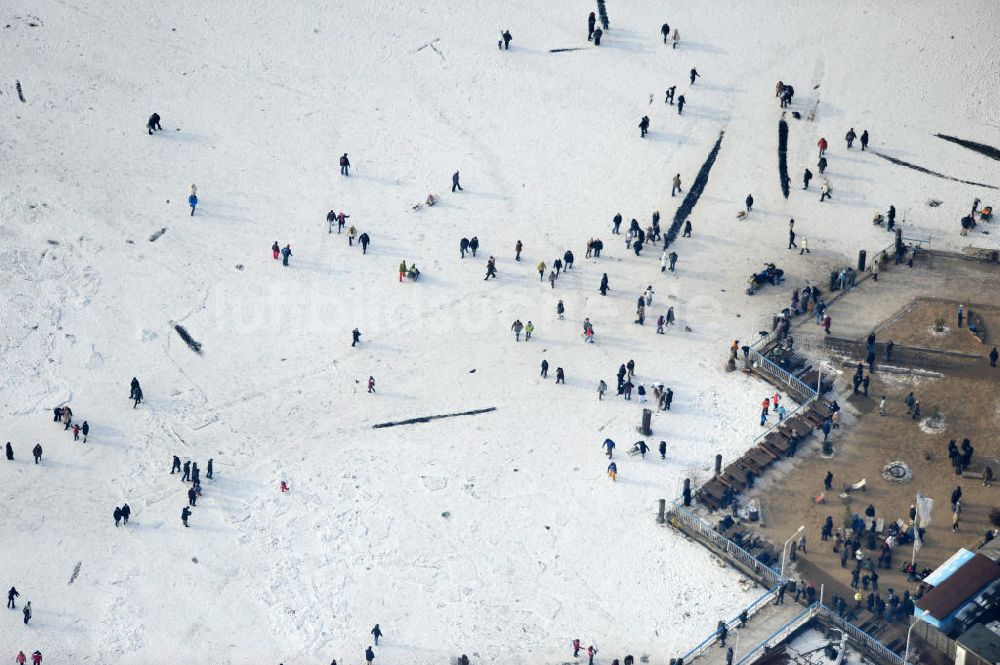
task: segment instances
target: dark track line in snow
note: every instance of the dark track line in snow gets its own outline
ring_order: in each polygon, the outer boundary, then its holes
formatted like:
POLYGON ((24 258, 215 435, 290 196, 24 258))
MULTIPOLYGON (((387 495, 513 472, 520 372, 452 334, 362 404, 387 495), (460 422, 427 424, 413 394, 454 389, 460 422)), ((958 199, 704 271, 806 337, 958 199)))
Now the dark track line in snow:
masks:
POLYGON ((943 139, 984 155, 1000 162, 1000 149, 988 145, 938 133, 937 132, 936 137, 943 139))
POLYGON ((76 580, 78 576, 82 566, 82 562, 77 562, 74 568, 70 579, 67 585, 72 585, 76 580))
POLYGON ((568 48, 557 48, 548 50, 551 53, 557 53, 568 52, 572 51, 585 50, 581 47, 570 47, 568 48))
POLYGON ((495 411, 497 407, 487 407, 489 408, 478 409, 455 413, 419 417, 398 421, 381 423, 373 425, 374 429, 421 423, 426 423, 435 420, 463 416, 478 415, 495 411))
POLYGON ((193 351, 199 355, 202 355, 202 345, 191 337, 191 336, 185 328, 179 324, 177 324, 173 327, 178 334, 193 351))
POLYGON ((157 240, 166 232, 167 228, 164 227, 150 235, 149 240, 150 242, 154 242, 157 240))
POLYGON ((948 180, 965 184, 993 189, 998 189, 998 187, 991 185, 964 180, 939 173, 917 165, 895 158, 882 154, 873 150, 869 150, 869 152, 892 163, 910 168, 914 170, 948 180))
POLYGON ((22 88, 21 82, 18 80, 16 80, 16 89, 19 100, 23 103, 27 103, 23 93, 22 88))
POLYGON ((788 124, 783 118, 779 121, 778 130, 778 156, 779 176, 782 193, 785 199, 789 199, 789 179, 787 163, 787 153, 788 133, 789 131, 788 124))
POLYGON ((689 217, 701 194, 707 184, 710 171, 718 155, 725 130, 721 130, 716 142, 699 171, 693 183, 689 189, 683 201, 675 213, 673 221, 665 234, 664 250, 672 243, 676 238, 677 234, 685 220, 689 217))

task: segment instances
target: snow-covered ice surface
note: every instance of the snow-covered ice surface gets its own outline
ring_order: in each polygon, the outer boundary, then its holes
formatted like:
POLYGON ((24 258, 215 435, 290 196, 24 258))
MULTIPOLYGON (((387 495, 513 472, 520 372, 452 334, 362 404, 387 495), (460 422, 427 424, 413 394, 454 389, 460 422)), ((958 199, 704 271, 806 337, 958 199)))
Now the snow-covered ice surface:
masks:
POLYGON ((721 369, 732 338, 744 338, 787 299, 790 287, 743 295, 747 275, 767 260, 777 261, 795 285, 890 241, 869 219, 893 202, 913 235, 932 236, 935 247, 997 246, 996 235, 957 236, 958 220, 976 195, 995 205, 995 192, 928 176, 842 147, 847 127, 870 130, 874 149, 962 179, 1000 185, 997 162, 931 136, 937 131, 1000 146, 1000 113, 995 102, 997 5, 967 1, 946 11, 938 4, 734 2, 654 4, 608 1, 612 25, 599 49, 583 40, 590 3, 487 2, 235 3, 220 2, 145 4, 16 0, 0 8, 0 183, 0 437, 13 443, 17 460, 1 465, 0 584, 17 586, 36 614, 27 628, 13 611, 0 625, 0 654, 42 649, 48 662, 166 664, 194 656, 220 663, 359 663, 375 621, 386 632, 377 663, 438 663, 464 651, 476 662, 561 662, 573 637, 598 645, 602 657, 649 654, 656 663, 679 654, 752 597, 701 548, 655 525, 656 499, 676 497, 683 477, 706 478, 715 452, 733 460, 757 432, 756 408, 767 386, 721 369), (685 191, 723 128, 722 150, 693 216, 694 238, 677 240, 678 274, 662 276, 655 247, 637 258, 607 229, 615 211, 646 224, 657 207, 666 228, 680 199, 669 197, 670 176, 681 173, 685 191), (625 457, 641 415, 638 403, 596 399, 595 384, 631 357, 641 382, 663 381, 675 390, 674 410, 654 418, 652 443, 668 440, 668 461, 625 457), (790 120, 791 199, 781 199, 777 170, 777 79, 795 84, 797 111, 819 102, 815 123, 790 120), (186 490, 168 471, 172 454, 216 465, 187 530, 179 523, 186 490), (830 140, 831 203, 795 188, 821 134, 830 140), (664 337, 632 324, 635 299, 648 283, 656 290, 651 319, 673 304, 679 324, 664 337), (324 228, 327 209, 343 210, 373 240, 367 256, 324 228), (88 444, 77 444, 50 420, 50 408, 65 403, 93 426, 88 444), (552 290, 533 269, 572 248, 578 263, 552 290), (375 430, 378 422, 494 406, 490 414, 375 430), (607 479, 601 441, 618 441, 619 482, 607 479), (537 325, 532 342, 515 344, 508 329, 515 318, 537 325), (681 30, 681 48, 668 51, 658 37, 664 19, 681 30), (814 253, 786 252, 788 217, 814 253), (688 98, 683 117, 661 101, 670 83, 688 98), (147 401, 134 411, 126 397, 130 377, 140 377, 147 401), (398 261, 418 262, 420 283, 397 282, 398 261), (132 524, 116 530, 110 513, 125 500, 133 509, 132 524), (179 322, 203 345, 204 356, 192 353, 172 329, 179 322), (458 239, 476 235, 481 256, 459 260, 458 239), (293 246, 290 268, 269 256, 273 241, 293 246), (192 219, 185 205, 188 184, 198 183, 201 205, 192 219), (598 344, 584 346, 579 335, 584 315, 594 322, 598 344), (583 259, 589 237, 605 240, 600 260, 583 259), (734 219, 749 191, 757 201, 749 222, 734 219), (494 42, 503 27, 513 32, 512 51, 499 53, 494 42), (498 256, 499 280, 483 282, 486 256, 498 256), (165 130, 149 138, 142 125, 155 109, 165 130), (411 211, 430 191, 442 196, 438 207, 411 211), (337 157, 350 153, 352 177, 337 175, 337 157), (635 125, 645 113, 653 123, 645 141, 635 125), (42 465, 30 464, 35 441, 46 448, 42 465), (596 292, 602 272, 610 275, 610 296, 596 292), (542 357, 552 364, 548 382, 537 378, 542 357), (456 168, 466 191, 447 191, 456 168), (566 320, 553 317, 557 298, 566 301, 566 320), (363 332, 361 348, 349 347, 354 325, 363 332), (566 386, 554 386, 555 367, 566 369, 566 386), (377 379, 377 397, 364 391, 369 374, 377 379), (517 239, 524 242, 524 261, 512 260, 517 239), (691 66, 704 77, 689 87, 691 66))

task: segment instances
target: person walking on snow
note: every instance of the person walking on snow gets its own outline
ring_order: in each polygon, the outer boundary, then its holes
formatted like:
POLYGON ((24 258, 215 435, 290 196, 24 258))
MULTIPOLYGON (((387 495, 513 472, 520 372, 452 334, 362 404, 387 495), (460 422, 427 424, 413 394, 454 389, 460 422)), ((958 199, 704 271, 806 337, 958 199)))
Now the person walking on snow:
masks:
POLYGON ((608 438, 603 442, 602 447, 606 449, 606 453, 609 459, 613 459, 613 451, 616 445, 614 441, 608 438))
POLYGON ((521 321, 518 319, 512 324, 511 329, 515 334, 515 340, 516 342, 520 341, 520 335, 524 327, 521 321))
POLYGON ((555 384, 561 384, 559 383, 565 384, 565 376, 563 368, 557 366, 556 371, 556 379, 555 384))
POLYGON ((813 177, 812 172, 807 168, 806 168, 803 175, 804 190, 808 190, 810 181, 813 177))
POLYGON ((667 45, 668 38, 670 34, 670 29, 668 24, 664 23, 661 27, 661 33, 663 37, 663 43, 667 45))
POLYGON ((603 400, 603 396, 607 390, 607 384, 603 379, 599 381, 597 389, 599 398, 599 402, 603 400))
POLYGON ((5 446, 5 453, 7 461, 14 461, 13 449, 11 443, 8 441, 5 446))
POLYGON ((509 30, 505 30, 502 34, 502 38, 504 50, 509 50, 509 44, 512 40, 512 36, 509 30))
POLYGON ((464 191, 460 184, 459 180, 460 176, 460 172, 456 171, 452 176, 452 192, 454 193, 456 189, 460 191, 464 191))
POLYGON ((377 622, 374 627, 370 632, 374 639, 374 645, 378 647, 379 640, 382 636, 382 631, 381 633, 380 627, 377 622))
POLYGON ((25 605, 22 610, 23 616, 23 621, 24 625, 27 625, 32 617, 31 601, 28 601, 25 605))
POLYGON ((617 465, 613 460, 608 466, 607 472, 610 479, 615 482, 617 478, 617 465))
POLYGON ((695 82, 695 79, 701 76, 700 75, 697 71, 696 68, 692 68, 690 71, 690 83, 692 86, 695 82))
POLYGON ((12 586, 8 592, 8 600, 7 607, 11 609, 16 609, 16 604, 14 599, 20 595, 16 588, 12 586))
POLYGON ((540 377, 546 380, 549 365, 546 359, 543 359, 541 363, 541 368, 540 377))
POLYGON ((276 240, 271 247, 273 260, 279 259, 280 253, 280 245, 276 240))
POLYGON ((40 651, 37 650, 32 653, 31 659, 32 657, 32 665, 42 665, 42 655, 40 651))
POLYGON ((367 384, 367 392, 370 394, 376 394, 375 387, 375 381, 373 376, 369 376, 367 384))
POLYGON ((866 150, 869 140, 869 135, 867 130, 864 130, 860 136, 861 150, 864 151, 866 150))
POLYGON ((496 272, 495 257, 490 256, 487 262, 486 275, 483 281, 487 281, 491 277, 496 278, 497 276, 496 272))
POLYGON ((353 347, 360 343, 361 333, 357 327, 352 330, 352 342, 351 346, 353 347))
POLYGON ((348 154, 345 152, 341 157, 339 161, 341 175, 345 176, 349 176, 349 171, 350 163, 348 158, 348 154))
POLYGON ((746 208, 746 212, 749 213, 752 209, 754 201, 752 194, 748 194, 745 200, 746 208))
POLYGON ((679 41, 679 30, 675 27, 673 32, 672 39, 672 49, 676 49, 679 41))
POLYGON ((375 655, 371 646, 366 648, 365 654, 366 662, 370 665, 374 659, 375 655))
POLYGON ((525 336, 526 334, 525 342, 530 341, 531 336, 534 331, 534 327, 533 323, 529 320, 525 326, 525 336))
POLYGON ((671 252, 668 256, 669 261, 669 265, 668 270, 671 272, 675 272, 675 267, 678 256, 675 252, 671 252))
POLYGON ((172 475, 177 472, 181 472, 181 463, 179 457, 175 455, 173 456, 171 472, 169 473, 172 475))
POLYGON ((184 528, 189 528, 188 519, 191 514, 190 508, 188 506, 184 506, 182 510, 181 517, 184 528))
POLYGON ((676 86, 670 86, 665 92, 665 103, 668 103, 670 105, 674 105, 674 98, 676 86))
POLYGON ((126 502, 121 508, 121 512, 123 523, 127 525, 129 521, 131 510, 126 502))
POLYGON ((536 265, 536 269, 540 276, 540 281, 543 281, 545 273, 547 267, 543 260, 536 265))
POLYGON ((590 12, 588 18, 588 41, 592 41, 596 23, 596 17, 595 12, 590 12))
POLYGON ((823 183, 821 187, 821 194, 820 203, 831 197, 830 191, 830 187, 827 179, 824 177, 823 183))
POLYGON ((682 115, 684 105, 686 104, 686 97, 682 94, 677 98, 677 103, 678 115, 682 115))
POLYGON ((857 136, 853 127, 848 130, 845 136, 845 140, 847 144, 847 148, 849 151, 852 147, 853 143, 857 136))
POLYGON ((370 239, 369 235, 364 231, 359 238, 359 242, 362 247, 364 256, 366 253, 367 247, 370 243, 370 239))
MULTIPOLYGON (((818 142, 817 145, 819 149, 819 157, 823 158, 828 147, 828 143, 825 137, 821 137, 818 142)), ((823 168, 825 168, 825 162, 824 167, 820 169, 821 174, 823 172, 823 168)))
POLYGON ((162 127, 160 124, 161 119, 158 113, 154 112, 148 119, 146 127, 149 135, 153 135, 154 131, 162 131, 162 127))
POLYGON ((23 651, 19 651, 19 652, 15 658, 16 665, 25 665, 26 661, 26 657, 23 651))
POLYGON ((289 265, 288 261, 290 256, 292 256, 292 252, 290 248, 290 244, 286 244, 286 246, 281 250, 282 258, 282 265, 286 267, 289 265))
POLYGON ((402 282, 407 272, 407 267, 405 261, 406 260, 402 260, 399 266, 399 282, 402 282))
POLYGON ((521 254, 523 247, 522 241, 518 240, 515 245, 515 260, 520 262, 521 258, 521 254))
POLYGON ((682 192, 681 185, 681 178, 678 172, 672 179, 672 189, 671 196, 673 197, 677 192, 682 192))
POLYGON ((116 506, 113 512, 113 516, 115 521, 115 526, 118 527, 120 522, 122 518, 122 513, 121 508, 116 506))
POLYGON ((647 133, 649 125, 649 120, 648 116, 643 116, 639 124, 639 128, 641 133, 641 138, 645 137, 647 133))
POLYGON ((188 203, 191 210, 190 212, 190 216, 194 215, 196 208, 198 204, 198 196, 193 192, 188 195, 188 203))
POLYGON ((32 453, 34 458, 34 462, 37 466, 39 463, 43 453, 43 449, 37 442, 32 451, 32 453))

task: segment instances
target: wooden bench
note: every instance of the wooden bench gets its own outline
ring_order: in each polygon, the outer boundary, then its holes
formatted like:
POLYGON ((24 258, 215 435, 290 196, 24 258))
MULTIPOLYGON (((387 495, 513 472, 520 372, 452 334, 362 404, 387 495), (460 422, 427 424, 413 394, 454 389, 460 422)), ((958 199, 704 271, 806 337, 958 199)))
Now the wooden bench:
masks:
POLYGON ((793 429, 797 432, 800 438, 807 436, 815 430, 817 426, 799 414, 782 422, 780 429, 785 435, 790 437, 793 429))
POLYGON ((790 441, 784 434, 779 431, 771 431, 759 445, 771 453, 778 457, 782 457, 787 456, 790 446, 790 441))
POLYGON ((759 447, 757 447, 748 451, 738 462, 740 466, 750 470, 759 477, 763 471, 775 461, 775 458, 759 447))

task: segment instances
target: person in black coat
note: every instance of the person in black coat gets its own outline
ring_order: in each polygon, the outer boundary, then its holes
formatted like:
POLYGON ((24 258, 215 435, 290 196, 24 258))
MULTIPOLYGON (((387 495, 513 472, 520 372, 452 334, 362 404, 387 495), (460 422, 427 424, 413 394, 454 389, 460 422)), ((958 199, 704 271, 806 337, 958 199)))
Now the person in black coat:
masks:
POLYGON ((812 172, 807 168, 806 168, 803 175, 803 181, 804 185, 803 189, 806 190, 809 188, 809 184, 813 176, 812 172))
POLYGON ((197 494, 194 488, 190 487, 187 493, 189 504, 191 507, 196 506, 197 494))
POLYGON ((686 100, 683 94, 678 97, 677 102, 677 107, 679 116, 682 114, 684 105, 686 104, 686 100))
POLYGON ((190 481, 191 468, 191 464, 190 459, 184 463, 183 468, 182 482, 190 481))
POLYGON ((752 206, 754 202, 754 200, 752 196, 752 194, 748 194, 745 200, 746 208, 747 212, 750 212, 752 210, 752 206))
POLYGON ((173 456, 172 466, 170 474, 172 475, 176 472, 181 471, 181 464, 180 460, 178 456, 173 456))
POLYGON ((209 458, 207 465, 207 471, 206 476, 209 480, 213 478, 213 458, 209 458))
POLYGON ((352 347, 353 347, 360 342, 361 334, 357 327, 352 330, 352 347))
POLYGON ((600 286, 600 292, 602 296, 606 296, 608 290, 609 290, 607 273, 604 273, 601 279, 600 286))
POLYGON ((13 450, 12 445, 8 440, 5 447, 6 457, 8 461, 13 461, 14 457, 13 456, 13 450))
POLYGON ((40 444, 36 444, 32 450, 33 455, 35 464, 38 464, 42 456, 43 450, 40 444))
POLYGON ((16 604, 14 599, 20 595, 16 588, 12 586, 8 592, 8 600, 7 607, 11 609, 16 609, 16 604))
POLYGON ((149 135, 153 135, 153 131, 162 131, 162 127, 160 124, 161 117, 155 111, 149 118, 147 122, 147 129, 149 135))
POLYGON ((479 245, 478 237, 474 236, 469 242, 469 249, 472 253, 475 258, 479 245))
POLYGON ((90 429, 88 421, 84 421, 81 426, 81 432, 83 435, 83 443, 87 443, 87 438, 89 434, 90 429))
POLYGON ((121 514, 124 524, 128 524, 131 512, 130 506, 126 502, 121 508, 121 514))
POLYGON ((588 19, 588 41, 592 40, 595 27, 596 23, 596 16, 594 12, 590 12, 588 19))
POLYGON ((191 514, 190 507, 186 506, 182 509, 181 517, 184 527, 188 527, 188 519, 191 514))
POLYGON ((114 510, 113 515, 115 522, 115 526, 118 527, 122 518, 122 512, 120 508, 116 506, 114 510))
POLYGON ((509 50, 509 44, 512 40, 512 36, 509 30, 505 30, 502 35, 503 44, 504 46, 504 50, 509 50))
POLYGON ((469 252, 470 242, 468 238, 463 237, 460 241, 460 250, 461 258, 465 259, 465 254, 468 250, 469 252))
POLYGON ((370 665, 374 659, 375 655, 371 646, 366 648, 365 653, 366 662, 370 665))
POLYGON ((565 269, 568 270, 572 269, 572 266, 575 258, 571 250, 567 250, 564 254, 563 260, 564 260, 565 269))
POLYGON ((366 254, 367 247, 370 242, 370 238, 367 233, 362 233, 359 237, 359 243, 361 244, 363 251, 363 255, 366 254))

